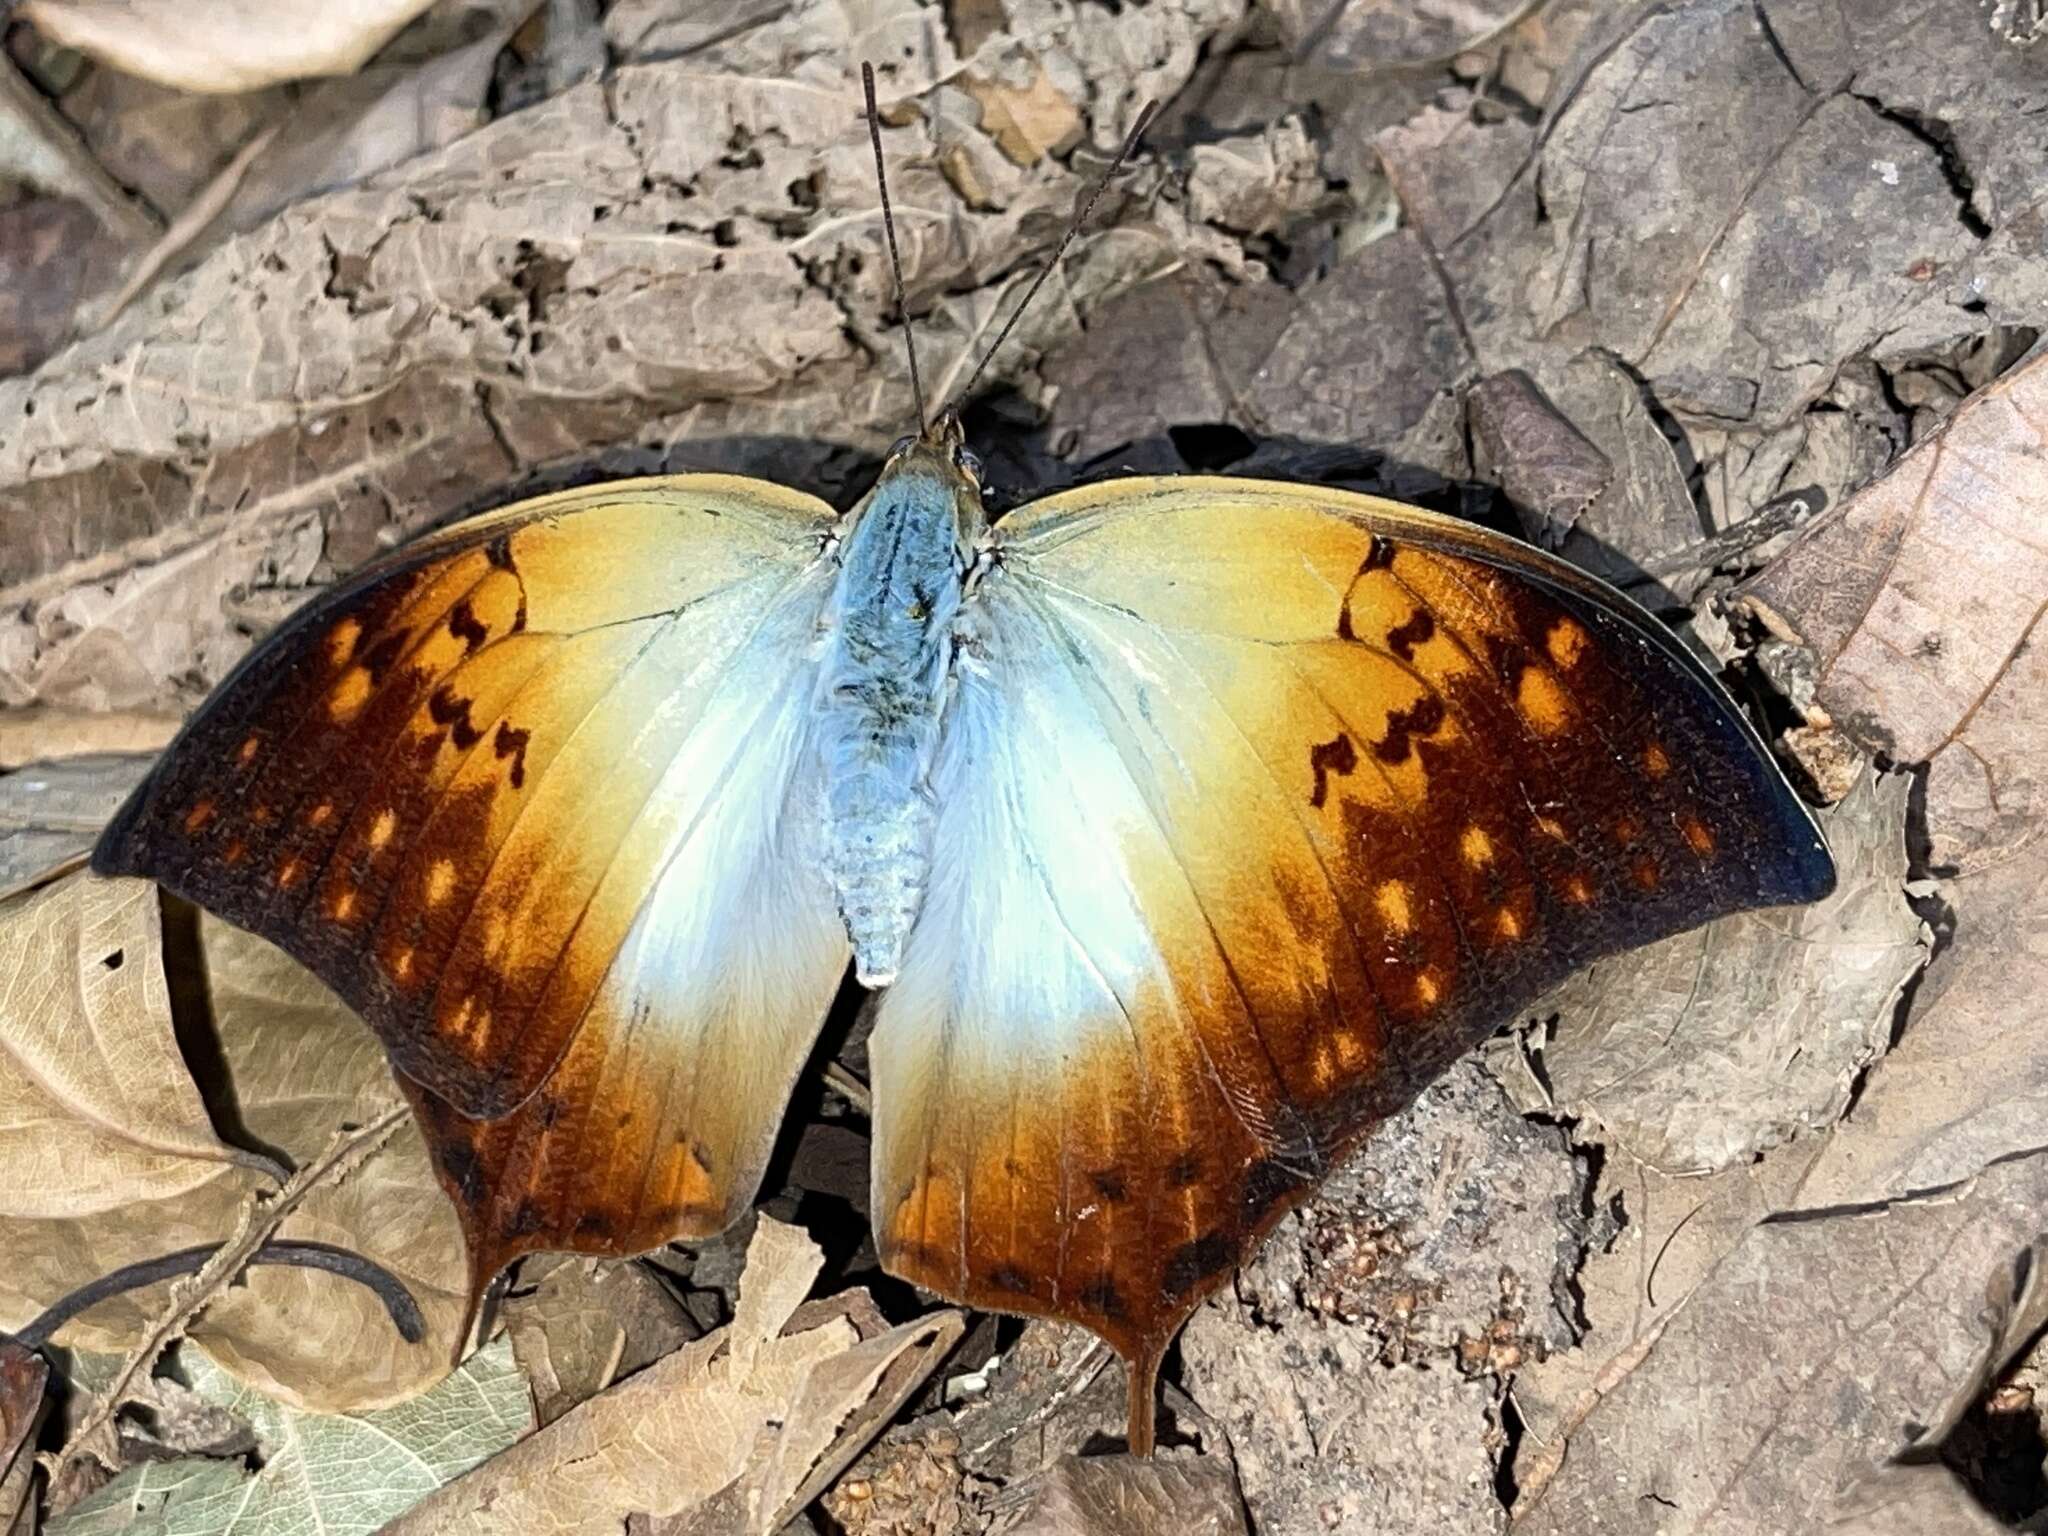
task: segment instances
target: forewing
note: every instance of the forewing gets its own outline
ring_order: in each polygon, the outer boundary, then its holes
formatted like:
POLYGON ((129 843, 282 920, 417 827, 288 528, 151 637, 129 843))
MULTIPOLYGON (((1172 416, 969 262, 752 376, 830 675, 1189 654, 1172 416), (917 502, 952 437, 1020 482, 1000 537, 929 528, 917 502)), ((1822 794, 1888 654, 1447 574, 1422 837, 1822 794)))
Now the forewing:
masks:
POLYGON ((802 800, 813 641, 831 577, 818 549, 833 514, 816 500, 732 476, 692 476, 608 485, 525 503, 397 553, 287 622, 206 703, 101 840, 97 870, 146 876, 275 942, 308 965, 374 1026, 411 1083, 480 1255, 549 1246, 618 1252, 717 1227, 752 1195, 786 1092, 846 961, 836 913, 791 805, 802 800))
POLYGON ((1138 1362, 1154 1361, 1186 1314, 1348 1145, 1479 1039, 1587 961, 1746 907, 1811 899, 1833 883, 1816 830, 1746 726, 1676 642, 1614 592, 1523 546, 1416 510, 1338 492, 1230 480, 1122 481, 1038 503, 1002 527, 934 779, 940 818, 933 888, 873 1037, 878 1140, 874 1200, 885 1261, 895 1272, 971 1303, 1085 1322, 1138 1362))

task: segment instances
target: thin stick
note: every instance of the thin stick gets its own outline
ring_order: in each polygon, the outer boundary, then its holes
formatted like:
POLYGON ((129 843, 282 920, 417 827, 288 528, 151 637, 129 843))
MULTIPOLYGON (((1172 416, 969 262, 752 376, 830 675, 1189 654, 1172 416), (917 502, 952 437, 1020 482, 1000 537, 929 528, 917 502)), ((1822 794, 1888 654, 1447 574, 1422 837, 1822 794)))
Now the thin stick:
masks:
POLYGON ((41 1458, 50 1472, 49 1495, 53 1511, 75 1502, 95 1481, 89 1467, 96 1463, 111 1471, 119 1466, 114 1421, 122 1406, 147 1392, 147 1382, 157 1357, 234 1278, 284 1221, 310 1194, 345 1177, 381 1147, 397 1129, 409 1111, 398 1104, 364 1125, 338 1133, 320 1155, 299 1169, 284 1187, 267 1198, 256 1196, 244 1205, 234 1231, 193 1276, 173 1282, 162 1312, 150 1322, 104 1392, 81 1417, 59 1454, 41 1458))
POLYGON ((893 271, 899 318, 902 324, 913 392, 918 418, 918 430, 922 435, 927 423, 927 416, 918 368, 910 319, 907 312, 903 273, 887 186, 873 67, 864 60, 862 70, 867 117, 875 161, 884 228, 893 271))
POLYGON ((1121 148, 1079 206, 1050 258, 979 361, 955 399, 964 401, 993 357, 1002 345, 1047 280, 1057 268, 1066 250, 1086 222, 1106 188, 1134 150, 1158 109, 1158 102, 1152 101, 1144 106, 1121 148))

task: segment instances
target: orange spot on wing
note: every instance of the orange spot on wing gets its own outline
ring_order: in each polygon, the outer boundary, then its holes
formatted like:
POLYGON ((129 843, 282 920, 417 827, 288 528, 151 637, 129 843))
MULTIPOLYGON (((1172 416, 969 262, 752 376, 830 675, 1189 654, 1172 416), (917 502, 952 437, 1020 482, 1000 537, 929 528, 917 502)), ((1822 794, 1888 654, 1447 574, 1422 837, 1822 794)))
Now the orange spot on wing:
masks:
POLYGON ((404 984, 412 979, 414 965, 414 950, 409 946, 402 946, 391 955, 389 962, 389 970, 394 980, 404 984))
POLYGON ((331 664, 338 667, 346 664, 352 657, 362 632, 361 622, 353 616, 347 616, 338 621, 329 631, 326 639, 328 656, 331 664))
POLYGON ((1660 881, 1660 872, 1655 859, 1645 853, 1634 859, 1631 864, 1631 875, 1635 883, 1645 891, 1655 889, 1660 881))
POLYGON ((374 851, 381 850, 389 843, 396 830, 397 820, 395 812, 388 808, 379 812, 373 821, 368 837, 369 847, 374 851))
POLYGON ((1553 736, 1567 729, 1571 718, 1570 704, 1564 691, 1551 672, 1536 666, 1528 666, 1522 671, 1516 689, 1516 708, 1540 735, 1553 736))
POLYGON ((359 665, 350 667, 330 692, 327 703, 329 717, 337 723, 344 723, 352 719, 369 699, 374 684, 369 669, 359 665))
POLYGON ((455 865, 451 859, 441 858, 434 861, 429 873, 426 890, 427 905, 437 906, 443 903, 452 892, 455 879, 455 865))
POLYGON ((331 820, 334 813, 334 805, 330 802, 322 801, 308 813, 307 820, 309 826, 316 828, 323 827, 331 820))
POLYGON ((245 767, 254 760, 261 747, 261 738, 255 734, 251 734, 242 741, 237 752, 237 761, 245 767))
POLYGON ((1476 868, 1488 864, 1493 856, 1493 847, 1490 836, 1482 827, 1475 824, 1467 827, 1461 838, 1460 847, 1466 863, 1476 868))
POLYGON ((1643 762, 1645 770, 1653 780, 1661 780, 1669 774, 1672 766, 1671 760, 1661 745, 1652 741, 1643 750, 1643 762))
POLYGON ((335 894, 329 909, 331 918, 338 922, 347 922, 354 913, 356 900, 353 890, 343 889, 335 894))
POLYGON ((1589 643, 1590 638, 1585 629, 1572 618, 1560 617, 1552 622, 1545 634, 1545 648, 1552 661, 1561 669, 1569 669, 1575 665, 1589 643))
POLYGON ((1638 841, 1642 835, 1643 828, 1640 820, 1631 815, 1625 815, 1617 819, 1614 828, 1614 835, 1618 843, 1625 847, 1632 845, 1638 841))
POLYGON ((1586 905, 1592 901, 1594 893, 1591 881, 1582 873, 1573 873, 1563 883, 1563 894, 1568 901, 1578 905, 1586 905))
POLYGON ((237 837, 230 840, 222 851, 223 862, 232 865, 239 864, 246 856, 247 850, 243 840, 237 837))
POLYGON ((304 861, 295 856, 286 858, 280 866, 277 873, 277 884, 282 888, 289 889, 304 875, 304 861))
POLYGON ((1418 1004, 1425 1009, 1433 1008, 1440 1000, 1442 993, 1441 985, 1432 971, 1424 970, 1417 975, 1414 985, 1415 994, 1418 1004))
POLYGON ((1413 925, 1412 907, 1407 883, 1400 880, 1387 880, 1378 886, 1375 896, 1375 904, 1382 918, 1390 928, 1399 933, 1406 933, 1413 925))
POLYGON ((1503 908, 1496 914, 1495 931, 1498 937, 1507 941, 1519 940, 1523 935, 1524 931, 1521 919, 1512 908, 1503 908))
POLYGON ((195 804, 187 814, 183 823, 185 832, 189 835, 196 835, 214 818, 216 808, 211 800, 201 800, 195 804))
POLYGON ((1553 817, 1538 814, 1534 819, 1535 827, 1545 835, 1557 841, 1567 841, 1566 828, 1553 817))
POLYGON ((1687 815, 1681 819, 1680 826, 1685 839, 1694 852, 1702 857, 1710 856, 1717 847, 1713 833, 1697 816, 1687 815))

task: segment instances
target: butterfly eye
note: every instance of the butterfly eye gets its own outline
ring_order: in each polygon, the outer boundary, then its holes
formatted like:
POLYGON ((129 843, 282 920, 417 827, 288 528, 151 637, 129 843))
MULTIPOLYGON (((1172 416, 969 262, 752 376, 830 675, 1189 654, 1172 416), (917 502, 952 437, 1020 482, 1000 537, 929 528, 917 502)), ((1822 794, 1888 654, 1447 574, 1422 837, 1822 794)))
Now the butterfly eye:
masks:
POLYGON ((892 459, 900 455, 910 448, 917 441, 914 435, 906 435, 896 440, 889 449, 888 457, 892 459))
POLYGON ((955 450, 955 463, 969 477, 978 480, 982 469, 980 458, 964 447, 955 450))

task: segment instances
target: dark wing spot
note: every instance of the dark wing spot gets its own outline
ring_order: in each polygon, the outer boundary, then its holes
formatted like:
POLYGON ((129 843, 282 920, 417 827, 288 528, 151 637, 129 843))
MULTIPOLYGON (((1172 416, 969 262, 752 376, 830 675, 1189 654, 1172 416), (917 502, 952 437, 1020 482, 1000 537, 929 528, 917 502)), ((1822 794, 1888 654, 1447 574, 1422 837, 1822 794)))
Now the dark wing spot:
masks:
POLYGON ((468 599, 464 597, 455 604, 449 615, 448 626, 451 634, 465 643, 465 655, 474 654, 489 638, 488 626, 477 618, 468 599))
POLYGON ((1114 1203, 1126 1200, 1129 1193, 1127 1180, 1121 1170, 1114 1168, 1108 1168, 1089 1172, 1088 1178, 1101 1199, 1114 1203))
POLYGON ((543 1215, 531 1197, 521 1199, 504 1228, 505 1235, 513 1237, 527 1236, 539 1230, 543 1224, 543 1215))
POLYGON ((1522 674, 1530 663, 1526 649, 1519 642, 1497 635, 1488 635, 1486 646, 1496 673, 1511 693, 1519 684, 1522 674))
POLYGON ((485 1192, 483 1173, 473 1148, 465 1143, 452 1141, 440 1148, 440 1160, 444 1170, 456 1188, 460 1200, 466 1205, 473 1206, 481 1202, 485 1192))
POLYGON ((1232 1259, 1231 1243, 1221 1230, 1215 1230, 1177 1248, 1168 1259, 1162 1275, 1162 1284, 1169 1295, 1180 1296, 1195 1288, 1199 1283, 1229 1266, 1232 1259))
POLYGON ((1412 660, 1415 648, 1431 639, 1435 633, 1434 617, 1425 609, 1418 608, 1400 625, 1388 631, 1386 639, 1389 649, 1404 661, 1412 660))
POLYGON ((499 759, 512 758, 509 777, 512 788, 523 788, 526 751, 531 735, 531 730, 514 728, 507 722, 500 721, 494 740, 494 753, 499 759))
POLYGON ((577 1234, 608 1239, 614 1230, 612 1221, 603 1211, 593 1209, 585 1212, 577 1221, 576 1230, 577 1234))
POLYGON ((487 543, 485 551, 488 562, 494 567, 510 572, 517 572, 510 546, 510 536, 501 534, 487 543))
POLYGON ((1406 761, 1413 749, 1411 737, 1432 735, 1443 723, 1446 713, 1442 698, 1429 693, 1407 709, 1390 712, 1387 718, 1387 734, 1381 741, 1374 743, 1374 754, 1381 762, 1396 764, 1406 761))
POLYGON ((1203 1178, 1204 1165, 1200 1152, 1190 1150, 1182 1153, 1169 1163, 1164 1171, 1164 1178, 1169 1188, 1183 1188, 1199 1182, 1203 1178))
POLYGON ((1084 1285, 1077 1295, 1077 1300, 1082 1307, 1091 1309, 1109 1321, 1123 1321, 1127 1315, 1123 1300, 1111 1276, 1106 1273, 1084 1285))
POLYGON ((1029 1276, 1013 1265, 1005 1264, 992 1269, 984 1278, 986 1285, 995 1290, 1012 1295, 1031 1295, 1032 1283, 1029 1276))
POLYGON ((1310 801, 1312 807, 1321 808, 1326 802, 1329 775, 1347 776, 1357 768, 1358 758, 1353 744, 1347 733, 1340 732, 1331 741, 1311 744, 1309 757, 1314 780, 1310 801))

